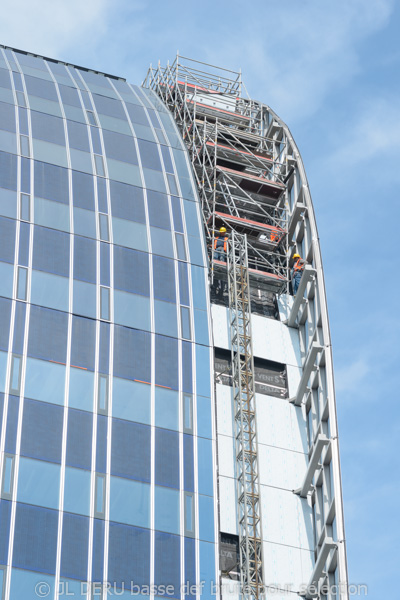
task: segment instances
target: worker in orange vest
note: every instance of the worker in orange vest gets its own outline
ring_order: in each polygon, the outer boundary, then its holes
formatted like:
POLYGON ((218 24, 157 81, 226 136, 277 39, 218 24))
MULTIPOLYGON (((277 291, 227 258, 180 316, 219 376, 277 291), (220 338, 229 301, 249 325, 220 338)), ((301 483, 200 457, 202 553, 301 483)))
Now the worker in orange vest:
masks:
POLYGON ((301 259, 300 255, 296 253, 291 257, 295 260, 292 270, 292 281, 293 295, 296 295, 301 279, 304 269, 306 262, 302 259, 301 259))
POLYGON ((221 261, 226 262, 227 243, 228 241, 227 231, 225 227, 221 227, 217 236, 214 241, 214 259, 221 261))

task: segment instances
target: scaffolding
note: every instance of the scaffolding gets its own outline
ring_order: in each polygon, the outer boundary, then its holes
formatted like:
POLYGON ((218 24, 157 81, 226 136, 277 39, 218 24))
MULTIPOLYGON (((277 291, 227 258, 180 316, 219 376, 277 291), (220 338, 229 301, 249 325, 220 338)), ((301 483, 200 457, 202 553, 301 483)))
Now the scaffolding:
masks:
POLYGON ((259 600, 264 594, 264 575, 259 487, 254 371, 251 327, 251 299, 254 294, 274 293, 279 294, 288 290, 288 235, 286 183, 291 175, 286 155, 286 148, 281 131, 270 120, 268 107, 245 96, 240 73, 218 68, 177 55, 172 65, 150 67, 143 85, 152 89, 172 113, 189 152, 201 201, 209 257, 211 288, 228 289, 235 416, 235 431, 241 586, 243 597, 249 600, 259 600), (227 231, 226 263, 214 250, 216 246, 216 233, 223 225, 227 231))

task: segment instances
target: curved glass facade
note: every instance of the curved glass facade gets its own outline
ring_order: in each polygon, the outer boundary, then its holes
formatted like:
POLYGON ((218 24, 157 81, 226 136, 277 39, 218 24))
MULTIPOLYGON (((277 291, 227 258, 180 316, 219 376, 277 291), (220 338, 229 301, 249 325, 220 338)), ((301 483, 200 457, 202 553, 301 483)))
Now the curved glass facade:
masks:
POLYGON ((4 48, 0 49, 0 383, 1 448, 0 553, 0 599, 28 600, 43 596, 101 598, 100 584, 108 582, 111 593, 134 594, 193 598, 202 581, 205 590, 215 578, 216 557, 215 431, 212 400, 209 309, 205 245, 198 200, 185 150, 173 119, 151 91, 129 85, 123 80, 4 48), (87 582, 98 584, 89 592, 87 582))

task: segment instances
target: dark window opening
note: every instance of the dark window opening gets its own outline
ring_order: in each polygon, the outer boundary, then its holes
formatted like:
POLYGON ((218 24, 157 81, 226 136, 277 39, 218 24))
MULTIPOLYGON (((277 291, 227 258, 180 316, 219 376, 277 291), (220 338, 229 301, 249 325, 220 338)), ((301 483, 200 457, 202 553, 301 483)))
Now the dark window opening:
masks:
MULTIPOLYGON (((288 398, 287 379, 286 368, 283 364, 259 358, 254 358, 255 384, 255 392, 260 394, 283 398, 288 398)), ((232 386, 231 356, 231 351, 219 348, 215 348, 215 363, 214 361, 216 383, 232 386)))
POLYGON ((240 576, 240 567, 239 544, 239 537, 236 535, 220 532, 219 556, 221 575, 229 578, 233 580, 239 580, 240 576))

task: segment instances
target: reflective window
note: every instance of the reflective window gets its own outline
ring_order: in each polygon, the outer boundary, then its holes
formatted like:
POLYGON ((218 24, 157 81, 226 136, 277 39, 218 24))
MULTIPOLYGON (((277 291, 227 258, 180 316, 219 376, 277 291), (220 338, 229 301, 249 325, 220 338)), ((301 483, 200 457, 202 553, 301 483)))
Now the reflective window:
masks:
POLYGON ((22 357, 13 355, 15 356, 12 357, 11 366, 10 389, 10 393, 19 394, 20 390, 20 384, 22 364, 22 357))
POLYGON ((60 118, 44 113, 33 111, 31 111, 32 136, 37 139, 65 146, 65 138, 63 120, 60 118))
POLYGON ((65 378, 65 366, 47 361, 39 360, 28 357, 26 363, 25 390, 25 397, 50 403, 64 405, 65 378))
POLYGON ((143 190, 140 188, 115 181, 110 181, 111 203, 113 216, 145 224, 146 221, 144 205, 143 190))
POLYGON ((155 529, 158 530, 176 534, 179 534, 179 491, 174 489, 159 486, 155 486, 155 529))
POLYGON ((90 512, 90 491, 91 475, 90 471, 70 467, 66 467, 65 472, 64 501, 64 511, 89 516, 90 512))
POLYGON ((100 239, 104 241, 108 241, 109 239, 108 220, 108 216, 100 213, 99 216, 99 221, 100 239))
MULTIPOLYGON (((139 423, 150 424, 150 396, 151 388, 149 384, 121 379, 114 377, 112 381, 113 389, 113 401, 112 408, 113 416, 123 420, 134 421, 139 423)), ((157 389, 156 394, 157 397, 157 389)))
POLYGON ((190 314, 190 309, 184 306, 180 307, 181 322, 181 326, 182 338, 185 339, 191 339, 191 333, 190 314))
POLYGON ((21 457, 19 464, 18 475, 18 485, 17 500, 21 502, 57 509, 59 502, 60 470, 60 465, 53 464, 48 462, 21 457))
POLYGON ((15 459, 14 455, 4 454, 4 460, 3 473, 1 485, 1 498, 6 499, 12 499, 13 489, 14 469, 14 465, 15 459))
POLYGON ((110 289, 105 287, 100 287, 100 318, 106 320, 110 320, 110 289))
POLYGON ((105 475, 96 473, 95 482, 95 516, 98 518, 104 517, 105 511, 105 493, 106 479, 105 475))
POLYGON ((156 426, 177 431, 179 426, 179 393, 176 391, 156 386, 155 391, 155 422, 156 426))
POLYGON ((130 480, 117 477, 111 477, 110 484, 110 520, 112 521, 149 528, 150 526, 150 487, 148 483, 130 480))
POLYGON ((17 284, 17 299, 24 300, 26 300, 27 286, 27 274, 28 272, 26 268, 22 267, 18 267, 17 284))
POLYGON ((103 135, 105 150, 107 157, 131 164, 137 165, 138 163, 134 139, 130 136, 110 131, 103 130, 103 135))

